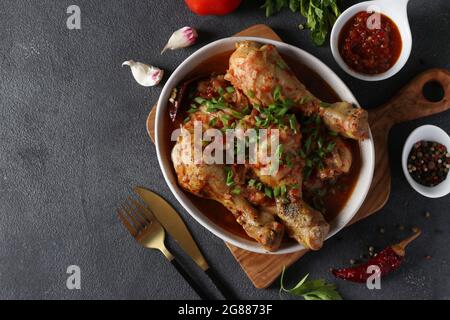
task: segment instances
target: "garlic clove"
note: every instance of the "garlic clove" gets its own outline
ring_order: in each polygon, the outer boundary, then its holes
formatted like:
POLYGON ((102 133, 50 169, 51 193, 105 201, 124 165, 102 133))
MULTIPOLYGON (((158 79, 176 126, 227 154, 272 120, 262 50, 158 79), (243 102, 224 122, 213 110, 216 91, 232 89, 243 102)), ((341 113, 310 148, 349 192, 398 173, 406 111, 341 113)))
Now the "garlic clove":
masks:
POLYGON ((162 51, 161 54, 168 50, 173 50, 188 47, 194 44, 196 41, 198 37, 197 31, 193 28, 189 27, 183 27, 173 33, 168 42, 162 51))
POLYGON ((156 67, 139 62, 131 60, 123 62, 122 66, 129 66, 132 72, 134 79, 141 85, 147 87, 158 85, 161 81, 164 75, 164 71, 156 67))

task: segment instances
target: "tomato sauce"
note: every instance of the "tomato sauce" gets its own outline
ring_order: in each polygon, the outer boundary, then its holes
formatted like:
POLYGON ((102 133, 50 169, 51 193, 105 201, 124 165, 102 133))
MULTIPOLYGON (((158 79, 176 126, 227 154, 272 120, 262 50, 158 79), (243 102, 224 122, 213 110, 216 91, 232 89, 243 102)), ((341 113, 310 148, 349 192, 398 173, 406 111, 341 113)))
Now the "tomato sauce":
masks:
POLYGON ((394 22, 388 17, 382 14, 365 12, 359 12, 344 25, 339 37, 339 51, 343 59, 348 66, 355 71, 366 74, 378 74, 386 72, 395 64, 399 57, 402 49, 402 41, 399 30, 394 22))

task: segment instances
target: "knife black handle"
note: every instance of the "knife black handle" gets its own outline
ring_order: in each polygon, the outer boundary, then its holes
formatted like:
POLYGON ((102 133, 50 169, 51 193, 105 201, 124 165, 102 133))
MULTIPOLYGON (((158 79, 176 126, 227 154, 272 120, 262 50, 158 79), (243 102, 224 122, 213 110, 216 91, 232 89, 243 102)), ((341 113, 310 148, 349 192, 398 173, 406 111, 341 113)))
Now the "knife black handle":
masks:
POLYGON ((223 297, 227 300, 236 300, 236 298, 229 288, 226 286, 214 270, 210 267, 205 272, 207 275, 209 277, 216 287, 221 293, 223 297))
POLYGON ((175 268, 183 277, 186 281, 202 300, 211 300, 210 296, 206 293, 202 287, 196 282, 182 266, 178 263, 176 259, 173 259, 170 261, 175 268))

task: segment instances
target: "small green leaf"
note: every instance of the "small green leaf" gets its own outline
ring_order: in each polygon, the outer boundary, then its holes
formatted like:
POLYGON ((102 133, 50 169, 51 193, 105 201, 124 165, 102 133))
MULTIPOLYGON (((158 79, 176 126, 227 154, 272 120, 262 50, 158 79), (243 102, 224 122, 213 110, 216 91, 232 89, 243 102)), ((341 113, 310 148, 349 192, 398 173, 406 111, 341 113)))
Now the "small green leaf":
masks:
POLYGON ((298 284, 291 289, 286 289, 284 286, 284 278, 285 268, 283 268, 280 284, 280 292, 286 292, 292 295, 296 296, 300 296, 307 300, 342 300, 342 297, 336 289, 335 285, 328 283, 323 279, 308 281, 309 274, 308 274, 300 280, 298 284))

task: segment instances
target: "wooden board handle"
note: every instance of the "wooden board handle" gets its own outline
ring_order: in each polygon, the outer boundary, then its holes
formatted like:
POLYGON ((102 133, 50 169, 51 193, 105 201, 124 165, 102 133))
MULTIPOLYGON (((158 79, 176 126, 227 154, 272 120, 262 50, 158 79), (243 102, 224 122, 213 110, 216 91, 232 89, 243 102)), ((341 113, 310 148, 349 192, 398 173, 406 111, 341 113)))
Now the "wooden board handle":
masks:
POLYGON ((450 107, 450 72, 445 69, 430 69, 420 74, 407 84, 397 95, 384 105, 370 112, 371 125, 374 122, 383 123, 388 131, 394 124, 412 120, 431 115, 448 110, 450 107), (427 99, 423 94, 423 88, 426 83, 435 81, 440 84, 444 92, 443 98, 437 102, 433 102, 427 99))

